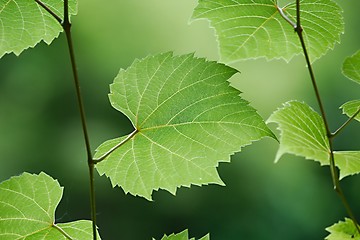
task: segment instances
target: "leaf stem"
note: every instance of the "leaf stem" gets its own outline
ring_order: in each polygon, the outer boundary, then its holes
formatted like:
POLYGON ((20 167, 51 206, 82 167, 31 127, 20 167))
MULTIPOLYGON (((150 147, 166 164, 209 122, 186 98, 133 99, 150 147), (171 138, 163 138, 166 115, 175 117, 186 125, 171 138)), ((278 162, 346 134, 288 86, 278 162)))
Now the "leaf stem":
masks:
POLYGON ((96 159, 93 159, 94 164, 96 164, 102 161, 118 148, 124 144, 130 139, 137 133, 140 131, 137 129, 136 129, 123 140, 119 143, 117 144, 109 150, 103 155, 100 157, 96 159))
POLYGON ((52 227, 54 227, 56 229, 68 239, 70 240, 74 240, 70 237, 72 236, 70 236, 61 228, 55 224, 53 222, 52 227))
POLYGON ((62 24, 62 19, 47 6, 42 2, 39 0, 35 0, 35 2, 41 6, 43 8, 57 20, 60 25, 62 24))
POLYGON ((355 118, 360 112, 360 108, 348 119, 346 120, 348 121, 344 122, 344 124, 339 127, 335 132, 331 134, 332 139, 333 138, 341 132, 354 118, 355 120, 355 118))
POLYGON ((300 0, 296 0, 296 24, 295 31, 299 38, 305 58, 310 76, 312 84, 321 113, 321 114, 325 127, 328 138, 330 154, 330 168, 333 184, 335 190, 338 194, 348 214, 352 220, 358 232, 360 233, 360 229, 354 214, 353 213, 340 185, 338 172, 336 168, 332 140, 333 135, 330 131, 322 101, 321 100, 320 93, 318 89, 315 76, 313 70, 311 62, 308 54, 303 35, 303 29, 301 25, 300 10, 300 0))

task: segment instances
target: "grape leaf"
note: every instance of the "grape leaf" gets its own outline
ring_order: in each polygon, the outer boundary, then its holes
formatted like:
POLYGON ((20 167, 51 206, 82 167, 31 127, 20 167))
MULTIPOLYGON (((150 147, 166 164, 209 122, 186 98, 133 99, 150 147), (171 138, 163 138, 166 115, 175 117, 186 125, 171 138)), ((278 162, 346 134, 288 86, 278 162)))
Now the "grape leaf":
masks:
POLYGON ((334 154, 335 162, 337 166, 341 170, 340 173, 340 179, 341 179, 347 176, 360 173, 360 152, 358 151, 334 151, 334 154))
MULTIPOLYGON (((162 240, 195 240, 195 238, 193 238, 189 239, 188 235, 188 231, 186 230, 185 230, 182 232, 177 234, 173 234, 169 235, 170 236, 165 235, 160 239, 162 240)), ((210 240, 210 237, 208 233, 206 236, 205 236, 198 240, 210 240)), ((154 238, 153 240, 155 240, 154 238)))
MULTIPOLYGON (((323 121, 319 114, 317 113, 306 104, 298 101, 291 101, 284 104, 284 107, 273 113, 268 120, 268 122, 273 122, 278 124, 281 132, 280 142, 280 146, 275 159, 276 163, 280 159, 283 154, 288 153, 303 157, 320 162, 321 165, 329 165, 330 149, 328 139, 323 121)), ((360 172, 360 152, 356 151, 334 151, 334 157, 336 166, 340 169, 340 178, 343 178, 349 175, 355 174, 360 172)))
POLYGON ((44 173, 38 175, 26 173, 23 173, 22 175, 10 178, 10 179, 0 183, 0 239, 57 239, 77 239, 81 240, 92 239, 92 222, 83 220, 67 223, 54 223, 55 217, 55 210, 62 196, 63 189, 57 181, 44 173))
POLYGON ((276 156, 276 162, 280 159, 283 154, 289 153, 304 157, 308 159, 316 160, 322 164, 328 164, 329 154, 330 150, 325 128, 322 118, 306 104, 298 101, 291 101, 286 103, 285 103, 283 108, 279 109, 270 116, 267 122, 273 122, 279 124, 279 130, 281 131, 280 146, 276 156))
MULTIPOLYGON (((343 110, 343 114, 345 114, 350 117, 351 117, 359 110, 360 106, 360 100, 353 100, 343 104, 340 108, 344 109, 343 110)), ((355 117, 356 120, 359 121, 360 121, 360 114, 357 114, 355 117)))
POLYGON ((98 147, 95 158, 99 158, 112 148, 116 148, 107 158, 96 165, 98 172, 109 177, 114 187, 119 184, 125 192, 144 197, 150 200, 153 190, 164 189, 175 195, 177 187, 194 185, 215 184, 223 184, 218 175, 216 168, 219 162, 230 162, 230 155, 240 150, 244 146, 265 136, 274 136, 254 109, 244 100, 239 97, 239 91, 229 86, 228 79, 235 74, 236 70, 225 65, 199 58, 195 58, 192 54, 179 56, 174 56, 170 52, 135 61, 127 70, 121 70, 111 86, 110 101, 114 108, 124 113, 131 121, 135 129, 132 134, 108 141, 98 147))
POLYGON ((354 224, 351 219, 345 217, 345 221, 340 221, 337 223, 325 229, 330 233, 325 239, 328 240, 352 240, 359 239, 360 236, 354 224))
POLYGON ((354 81, 360 84, 360 50, 350 57, 346 58, 343 64, 342 71, 345 76, 354 81))
MULTIPOLYGON (((13 52, 15 55, 19 55, 24 50, 30 47, 33 47, 42 40, 49 45, 59 34, 63 30, 61 25, 45 10, 33 0, 2 0, 0 3, 0 59, 4 54, 13 52)), ((42 2, 61 18, 63 17, 63 11, 64 5, 63 0, 43 0, 42 2)), ((69 14, 72 15, 76 14, 77 10, 77 0, 69 0, 69 14)))
MULTIPOLYGON (((281 12, 294 23, 296 18, 296 9, 295 2, 282 7, 278 6, 278 1, 274 0, 221 0, 217 1, 209 0, 199 0, 199 5, 195 8, 192 19, 208 19, 212 27, 214 27, 216 32, 222 61, 227 62, 231 62, 244 59, 263 57, 268 59, 281 58, 288 61, 295 55, 302 53, 301 45, 297 36, 294 32, 294 27, 285 20, 280 13, 281 12)), ((305 42, 312 60, 315 60, 325 54, 329 49, 333 49, 335 44, 340 42, 340 36, 344 30, 344 24, 342 14, 342 10, 333 0, 301 0, 301 24, 302 24, 305 42)))

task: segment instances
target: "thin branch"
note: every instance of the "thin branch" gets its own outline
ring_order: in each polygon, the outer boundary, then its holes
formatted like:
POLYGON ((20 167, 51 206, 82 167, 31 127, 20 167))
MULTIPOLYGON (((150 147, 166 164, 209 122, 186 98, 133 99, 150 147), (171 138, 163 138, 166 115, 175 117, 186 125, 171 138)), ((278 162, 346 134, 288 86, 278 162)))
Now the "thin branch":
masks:
POLYGON ((95 196, 94 175, 94 164, 92 158, 90 142, 87 128, 85 111, 83 102, 82 97, 79 78, 75 59, 75 55, 73 46, 73 42, 71 32, 71 26, 68 5, 68 0, 64 0, 64 20, 62 24, 64 30, 66 35, 70 57, 73 75, 74 82, 76 91, 77 101, 79 109, 82 127, 85 144, 87 155, 87 160, 89 171, 90 193, 91 214, 93 235, 93 239, 95 240, 97 239, 96 222, 96 200, 95 196))
POLYGON ((320 93, 318 89, 315 76, 313 71, 312 66, 307 50, 303 36, 303 30, 301 25, 300 10, 300 0, 296 0, 296 17, 297 21, 295 30, 300 40, 303 51, 307 65, 313 87, 316 97, 321 113, 322 118, 325 126, 329 144, 330 152, 330 168, 333 184, 335 190, 338 194, 348 214, 352 220, 358 232, 360 233, 360 229, 356 219, 344 194, 339 181, 339 175, 335 165, 334 152, 332 144, 332 135, 330 131, 329 125, 327 121, 325 111, 320 97, 320 93))
POLYGON ((296 23, 295 23, 284 13, 283 8, 282 8, 277 5, 276 6, 276 7, 278 11, 280 14, 284 19, 285 20, 286 20, 295 30, 297 26, 296 23))
POLYGON ((62 23, 62 19, 47 6, 42 2, 40 0, 36 0, 34 1, 38 4, 50 14, 58 21, 61 26, 62 23))
POLYGON ((136 129, 123 140, 119 143, 117 144, 109 150, 103 155, 100 157, 96 159, 93 159, 94 164, 96 164, 102 161, 107 157, 113 152, 128 141, 129 140, 137 133, 138 133, 138 129, 136 129))
POLYGON ((339 134, 354 118, 355 120, 355 118, 360 112, 360 108, 348 119, 347 120, 343 125, 342 125, 333 133, 331 135, 332 138, 339 134))

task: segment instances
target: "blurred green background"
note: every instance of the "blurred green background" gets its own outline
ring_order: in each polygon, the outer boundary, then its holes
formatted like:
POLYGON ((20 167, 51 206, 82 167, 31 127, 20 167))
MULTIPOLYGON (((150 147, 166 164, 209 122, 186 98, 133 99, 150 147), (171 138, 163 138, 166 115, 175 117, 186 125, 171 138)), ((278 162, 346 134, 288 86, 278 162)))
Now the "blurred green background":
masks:
MULTIPOLYGON (((278 146, 274 140, 262 139, 233 156, 230 164, 221 164, 218 169, 227 187, 213 185, 178 189, 176 197, 164 191, 154 192, 152 203, 126 194, 119 188, 113 189, 106 177, 96 177, 96 187, 98 211, 98 223, 102 239, 160 239, 164 233, 178 232, 188 228, 191 236, 199 238, 209 232, 213 240, 226 239, 323 239, 327 234, 324 228, 346 217, 343 206, 333 189, 328 167, 320 167, 318 163, 287 155, 277 164, 273 162, 278 146)), ((64 195, 56 214, 57 222, 90 218, 86 157, 65 40, 62 34, 51 46, 41 43, 34 49, 27 50, 18 57, 11 54, 0 59, 0 148, 1 158, 0 177, 1 181, 25 171, 33 173, 45 172, 56 178, 65 189, 64 195)), ((79 13, 73 20, 74 43, 87 115, 89 132, 93 150, 104 141, 131 132, 131 124, 125 117, 110 106, 107 96, 110 84, 120 68, 126 68, 137 58, 165 51, 173 51, 177 54, 193 52, 198 56, 214 60, 219 59, 215 35, 206 20, 188 23, 197 0, 111 0, 105 1, 79 0, 79 13)), ((252 104, 265 119, 284 102, 295 99, 305 101, 313 107, 317 108, 303 58, 296 57, 288 64, 282 61, 251 60, 233 64, 241 73, 232 78, 232 83, 243 92, 242 96, 252 104)), ((360 34, 358 30, 360 1, 338 1, 343 8, 346 26, 341 44, 314 64, 325 106, 333 131, 346 120, 337 107, 349 100, 359 98, 360 87, 343 77, 340 70, 344 58, 360 48, 360 34)), ((359 138, 360 126, 354 123, 336 140, 335 145, 338 150, 360 150, 359 138)), ((360 175, 343 179, 344 190, 360 220, 360 175)))

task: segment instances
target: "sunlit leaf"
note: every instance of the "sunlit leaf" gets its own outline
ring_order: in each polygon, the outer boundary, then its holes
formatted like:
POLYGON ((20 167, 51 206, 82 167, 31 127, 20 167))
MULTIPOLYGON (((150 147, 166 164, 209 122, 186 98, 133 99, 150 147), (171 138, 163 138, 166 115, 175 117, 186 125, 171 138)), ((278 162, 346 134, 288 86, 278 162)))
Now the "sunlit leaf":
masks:
POLYGON ((342 70, 344 75, 350 79, 360 84, 360 50, 350 57, 346 58, 343 64, 342 70))
POLYGON ((351 219, 345 217, 345 221, 340 221, 337 223, 325 229, 330 233, 325 239, 328 240, 355 240, 360 238, 360 235, 351 219))
POLYGON ((15 239, 49 239, 59 240, 64 239, 83 240, 92 239, 92 222, 83 220, 66 223, 55 223, 55 210, 61 199, 63 191, 58 182, 42 172, 38 175, 26 173, 23 173, 22 175, 10 178, 9 180, 0 183, 0 239, 4 239, 8 240, 15 239))
MULTIPOLYGON (((285 6, 279 6, 277 0, 221 0, 217 1, 209 0, 199 0, 198 6, 194 9, 193 19, 209 19, 211 26, 215 28, 219 44, 220 54, 223 62, 231 62, 243 59, 265 57, 268 59, 278 58, 282 58, 288 61, 295 55, 302 52, 301 46, 298 38, 294 31, 294 27, 281 16, 281 10, 287 18, 294 23, 296 22, 296 10, 295 1, 285 6)), ((304 30, 304 37, 311 59, 314 60, 325 54, 329 49, 333 49, 335 44, 340 42, 340 36, 344 30, 344 26, 342 14, 342 10, 333 0, 301 0, 301 24, 304 30)))
POLYGON ((347 176, 356 174, 360 173, 360 151, 335 151, 334 153, 335 161, 338 168, 339 166, 340 172, 340 179, 341 179, 347 176))
MULTIPOLYGON (((352 100, 342 105, 341 107, 343 111, 343 113, 350 117, 351 117, 359 110, 360 106, 360 100, 352 100)), ((356 120, 359 121, 360 121, 360 114, 357 114, 355 117, 356 120)))
POLYGON ((270 116, 267 122, 273 122, 279 124, 279 130, 281 131, 280 146, 276 156, 276 161, 278 161, 283 154, 288 153, 305 157, 305 158, 319 161, 322 165, 329 164, 329 145, 324 124, 319 114, 317 113, 306 104, 301 102, 291 101, 284 104, 283 108, 279 109, 270 116))
MULTIPOLYGON (((42 40, 46 43, 49 44, 57 37, 62 30, 61 25, 45 10, 36 3, 35 0, 0 0, 0 59, 4 54, 13 52, 14 54, 19 55, 24 50, 30 47, 33 47, 42 40)), ((64 7, 63 0, 43 0, 42 2, 61 18, 63 17, 64 7)), ((72 15, 76 14, 77 10, 77 4, 76 0, 69 0, 69 14, 72 15)))
MULTIPOLYGON (((177 234, 173 234, 169 235, 170 236, 165 235, 160 239, 162 240, 195 240, 195 238, 193 238, 189 239, 188 234, 188 230, 184 230, 183 232, 177 234)), ((208 233, 207 235, 203 237, 200 239, 198 240, 210 240, 210 237, 208 233)), ((154 238, 153 240, 155 240, 154 238)))
POLYGON ((225 65, 196 58, 192 55, 174 56, 170 52, 135 61, 127 70, 121 70, 111 86, 110 101, 113 107, 127 115, 136 130, 130 135, 108 141, 101 145, 97 150, 96 157, 100 157, 123 140, 123 145, 115 150, 104 160, 96 165, 98 172, 109 177, 113 185, 120 185, 125 192, 151 199, 152 190, 164 189, 174 194, 179 186, 202 185, 211 183, 223 184, 218 175, 216 168, 220 162, 229 162, 231 154, 240 151, 242 147, 265 136, 273 136, 262 119, 248 103, 239 96, 240 92, 230 86, 227 80, 238 71, 225 65))

